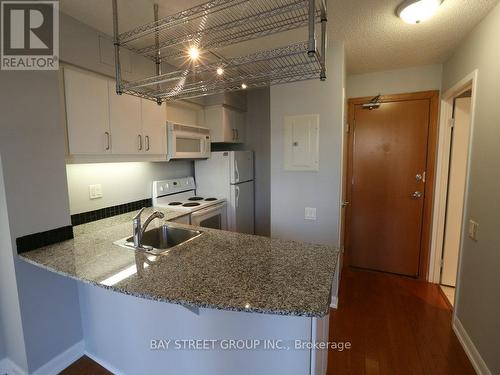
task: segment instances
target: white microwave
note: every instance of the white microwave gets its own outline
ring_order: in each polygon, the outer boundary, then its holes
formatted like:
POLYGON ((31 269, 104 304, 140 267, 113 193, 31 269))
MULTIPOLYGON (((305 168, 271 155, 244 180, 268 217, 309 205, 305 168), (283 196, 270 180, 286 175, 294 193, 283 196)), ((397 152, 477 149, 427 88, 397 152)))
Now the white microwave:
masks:
POLYGON ((211 149, 211 145, 210 130, 207 128, 196 126, 185 125, 167 122, 167 160, 176 159, 200 159, 209 158, 211 149))

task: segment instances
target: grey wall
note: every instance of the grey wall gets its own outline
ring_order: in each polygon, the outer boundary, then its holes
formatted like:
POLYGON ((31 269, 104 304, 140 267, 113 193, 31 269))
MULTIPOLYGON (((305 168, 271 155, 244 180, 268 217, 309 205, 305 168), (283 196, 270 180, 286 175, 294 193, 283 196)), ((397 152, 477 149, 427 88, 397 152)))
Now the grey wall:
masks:
POLYGON ((370 96, 374 96, 380 94, 390 94, 405 93, 432 90, 440 90, 442 78, 442 65, 431 65, 371 73, 348 75, 346 91, 348 98, 352 98, 370 96))
POLYGON ((7 212, 7 205, 4 182, 1 155, 0 156, 0 360, 6 356, 23 369, 27 369, 27 362, 21 318, 14 263, 12 244, 7 212))
POLYGON ((255 154, 255 232, 257 235, 270 236, 271 179, 270 172, 270 158, 271 154, 270 135, 270 88, 264 88, 249 91, 247 97, 247 114, 246 135, 245 148, 253 150, 255 154))
MULTIPOLYGON (((15 239, 22 236, 63 226, 70 224, 69 210, 64 159, 64 136, 59 124, 59 88, 57 71, 37 72, 24 71, 12 72, 1 71, 0 112, 2 116, 0 131, 0 147, 1 151, 11 237, 11 246, 15 250, 15 239)), ((19 260, 16 256, 14 261, 26 352, 29 370, 32 371, 69 347, 82 339, 77 291, 75 282, 35 268, 19 260)))
MULTIPOLYGON (((3 332, 4 328, 3 327, 3 323, 0 323, 0 360, 4 359, 5 358, 7 354, 6 355, 5 341, 3 332)), ((0 322, 1 320, 1 314, 0 316, 0 322)))
POLYGON ((152 181, 155 180, 193 175, 192 161, 174 161, 166 162, 149 163, 145 162, 123 163, 81 164, 66 165, 71 214, 80 213, 147 198, 151 198, 152 186, 152 181), (102 184, 103 198, 89 200, 89 184, 102 184))
MULTIPOLYGON (((7 354, 18 366, 31 372, 82 339, 80 312, 76 282, 40 269, 19 260, 15 255, 15 239, 20 236, 56 228, 70 224, 69 207, 65 162, 65 141, 60 120, 59 105, 60 97, 58 72, 54 71, 0 71, 0 110, 2 114, 0 130, 0 148, 5 184, 5 190, 10 236, 1 236, 1 253, 7 260, 2 266, 8 265, 9 258, 16 273, 2 273, 2 295, 8 293, 7 305, 2 303, 2 319, 9 319, 4 331, 7 354), (5 285, 16 286, 17 292, 12 288, 5 285)), ((69 17, 61 15, 61 60, 76 64, 85 64, 90 69, 106 74, 112 74, 112 66, 101 61, 100 56, 98 33, 69 17)), ((143 65, 131 57, 128 78, 143 65)))
MULTIPOLYGON (((110 37, 105 35, 73 18, 63 13, 60 13, 60 57, 62 61, 99 73, 114 77, 115 73, 112 41, 110 37)), ((150 61, 124 50, 121 55, 122 57, 122 70, 123 78, 132 80, 144 78, 144 73, 153 74, 154 70, 154 66, 150 61)))
POLYGON ((456 308, 457 316, 475 345, 492 374, 500 374, 500 358, 497 351, 500 346, 500 295, 498 289, 500 282, 500 233, 498 229, 500 221, 500 201, 497 196, 500 189, 499 151, 500 141, 500 106, 498 100, 500 96, 500 51, 497 44, 500 39, 500 4, 493 10, 462 43, 449 60, 444 64, 443 77, 443 91, 451 87, 475 69, 479 69, 475 111, 469 187, 465 217, 473 219, 480 224, 478 241, 476 242, 464 237, 458 300, 456 308))
POLYGON ((344 65, 344 45, 339 42, 330 42, 327 59, 328 79, 324 82, 313 80, 275 86, 271 87, 271 236, 302 241, 335 245, 339 245, 339 213, 341 176, 343 113, 344 107, 343 93, 345 72, 344 65), (319 172, 296 172, 284 171, 283 143, 284 125, 284 116, 301 114, 320 114, 320 139, 319 172), (304 207, 317 207, 317 221, 304 220, 304 207))

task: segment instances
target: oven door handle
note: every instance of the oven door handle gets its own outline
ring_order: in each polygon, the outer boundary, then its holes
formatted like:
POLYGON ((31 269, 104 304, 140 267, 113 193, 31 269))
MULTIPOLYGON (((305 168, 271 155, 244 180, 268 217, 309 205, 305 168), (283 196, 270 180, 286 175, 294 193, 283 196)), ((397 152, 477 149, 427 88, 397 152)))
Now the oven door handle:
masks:
POLYGON ((196 211, 191 214, 191 217, 196 218, 196 217, 205 216, 203 215, 209 214, 213 212, 219 211, 225 207, 226 205, 226 203, 222 203, 224 204, 219 204, 212 206, 208 207, 208 208, 196 211))

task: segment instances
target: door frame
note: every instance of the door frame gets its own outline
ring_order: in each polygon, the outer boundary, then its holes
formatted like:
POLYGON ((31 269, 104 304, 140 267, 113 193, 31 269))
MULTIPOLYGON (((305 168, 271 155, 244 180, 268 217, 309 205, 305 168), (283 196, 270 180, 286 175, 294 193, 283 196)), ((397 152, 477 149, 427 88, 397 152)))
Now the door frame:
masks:
MULTIPOLYGON (((427 154, 426 183, 424 193, 423 223, 422 225, 418 280, 426 280, 429 272, 429 263, 432 227, 434 193, 437 147, 437 140, 439 123, 438 119, 439 115, 439 90, 399 94, 383 95, 379 97, 381 103, 415 100, 430 100, 427 154)), ((346 187, 345 185, 347 201, 351 201, 352 194, 351 191, 353 150, 354 132, 354 124, 355 106, 369 102, 373 97, 364 97, 360 98, 351 98, 348 102, 348 124, 349 124, 347 160, 346 166, 347 170, 346 187)), ((346 206, 345 245, 347 253, 349 252, 350 238, 351 210, 351 203, 346 206)), ((345 258, 349 260, 349 255, 345 258)))
MULTIPOLYGON (((467 203, 466 199, 469 190, 470 168, 475 119, 478 70, 476 69, 461 80, 444 93, 441 100, 441 119, 437 160, 437 175, 435 193, 435 203, 433 216, 432 241, 431 247, 429 282, 439 284, 441 273, 441 260, 444 241, 445 222, 448 186, 449 162, 449 158, 451 143, 451 128, 449 122, 453 115, 454 98, 468 88, 472 87, 471 102, 471 118, 466 179, 466 186, 464 196, 464 214, 462 220, 462 240, 467 221, 466 215, 467 207, 467 203)), ((461 241, 459 252, 458 261, 457 279, 455 289, 455 307, 457 302, 460 280, 462 253, 463 241, 461 241)))

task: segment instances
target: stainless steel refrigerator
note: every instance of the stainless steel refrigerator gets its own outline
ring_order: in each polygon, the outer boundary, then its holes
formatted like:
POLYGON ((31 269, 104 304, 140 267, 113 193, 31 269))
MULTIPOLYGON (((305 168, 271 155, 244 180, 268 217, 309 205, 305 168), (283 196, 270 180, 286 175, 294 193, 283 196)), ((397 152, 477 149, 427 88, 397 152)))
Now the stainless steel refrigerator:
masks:
POLYGON ((254 162, 253 151, 222 151, 218 152, 212 152, 210 158, 206 160, 199 160, 195 161, 195 176, 197 188, 197 194, 201 196, 223 198, 227 199, 227 216, 228 230, 243 233, 254 234, 254 162))

